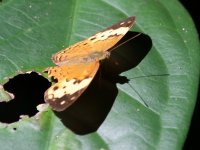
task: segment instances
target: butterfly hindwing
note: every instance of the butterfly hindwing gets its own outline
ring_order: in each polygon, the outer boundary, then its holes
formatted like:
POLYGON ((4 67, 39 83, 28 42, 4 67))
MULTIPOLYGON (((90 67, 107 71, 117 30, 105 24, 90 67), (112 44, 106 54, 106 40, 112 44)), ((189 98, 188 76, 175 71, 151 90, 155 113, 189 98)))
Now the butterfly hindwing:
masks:
POLYGON ((49 77, 52 77, 57 80, 57 83, 56 83, 49 88, 45 93, 44 100, 51 106, 53 110, 60 111, 64 110, 65 109, 75 102, 75 101, 89 85, 94 77, 99 67, 99 62, 92 62, 90 63, 83 64, 68 66, 58 66, 51 68, 48 69, 49 77))

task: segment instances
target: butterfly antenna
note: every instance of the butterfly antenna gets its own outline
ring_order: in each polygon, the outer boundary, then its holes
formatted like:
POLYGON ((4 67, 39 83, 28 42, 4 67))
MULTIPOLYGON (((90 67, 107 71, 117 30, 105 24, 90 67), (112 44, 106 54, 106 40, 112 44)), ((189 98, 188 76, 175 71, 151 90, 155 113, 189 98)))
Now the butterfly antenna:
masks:
MULTIPOLYGON (((139 97, 143 102, 144 103, 146 107, 150 107, 148 105, 139 93, 129 82, 128 84, 139 97)), ((167 74, 154 75, 140 76, 132 78, 128 78, 130 79, 134 79, 148 77, 152 77, 159 76, 160 77, 164 76, 168 76, 171 74, 165 73, 167 74)))
POLYGON ((165 76, 169 76, 170 74, 165 73, 167 74, 154 75, 141 76, 130 78, 128 79, 134 79, 141 78, 150 77, 154 77, 159 76, 157 77, 165 76))
POLYGON ((111 50, 113 50, 121 46, 135 38, 141 35, 143 33, 140 33, 136 35, 125 41, 113 47, 111 50))

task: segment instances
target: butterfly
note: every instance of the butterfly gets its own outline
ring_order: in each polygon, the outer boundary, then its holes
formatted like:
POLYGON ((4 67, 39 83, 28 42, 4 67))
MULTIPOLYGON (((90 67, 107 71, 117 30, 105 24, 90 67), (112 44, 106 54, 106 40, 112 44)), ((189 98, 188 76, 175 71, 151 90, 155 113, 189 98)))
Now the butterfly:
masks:
POLYGON ((52 55, 52 60, 56 65, 55 67, 51 67, 46 69, 49 78, 52 78, 58 81, 46 90, 44 96, 44 100, 51 106, 53 110, 58 111, 62 111, 64 110, 74 103, 90 84, 98 70, 100 65, 100 60, 102 60, 109 57, 110 53, 110 49, 129 31, 133 24, 135 20, 134 15, 113 25, 101 31, 86 39, 75 44, 56 53, 52 55))

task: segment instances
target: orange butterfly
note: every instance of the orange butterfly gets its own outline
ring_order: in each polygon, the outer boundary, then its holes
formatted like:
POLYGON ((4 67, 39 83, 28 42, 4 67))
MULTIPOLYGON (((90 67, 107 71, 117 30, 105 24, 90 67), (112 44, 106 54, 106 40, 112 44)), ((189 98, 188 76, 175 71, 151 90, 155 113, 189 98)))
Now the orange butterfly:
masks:
POLYGON ((97 72, 100 65, 100 60, 104 59, 108 57, 110 53, 108 50, 112 47, 129 31, 133 24, 135 20, 135 16, 132 16, 111 26, 104 30, 88 38, 69 47, 64 49, 57 53, 52 56, 53 62, 58 66, 47 68, 48 76, 52 77, 58 81, 58 82, 51 86, 45 93, 44 98, 47 103, 51 106, 53 110, 58 111, 63 111, 78 99, 78 98, 88 86, 91 82, 97 72))

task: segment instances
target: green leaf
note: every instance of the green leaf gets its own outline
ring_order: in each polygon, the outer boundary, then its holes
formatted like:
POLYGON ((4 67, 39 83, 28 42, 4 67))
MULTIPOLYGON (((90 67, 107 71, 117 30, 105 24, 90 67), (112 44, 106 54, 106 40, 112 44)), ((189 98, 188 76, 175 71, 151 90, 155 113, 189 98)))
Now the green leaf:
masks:
MULTIPOLYGON (((76 103, 70 108, 67 114, 73 116, 68 118, 68 127, 71 125, 69 129, 59 119, 59 115, 54 113, 49 109, 43 111, 31 118, 24 117, 18 122, 11 124, 1 124, 0 131, 0 139, 1 149, 8 150, 15 148, 20 150, 33 149, 41 150, 48 149, 81 149, 85 150, 104 149, 161 149, 168 150, 181 149, 184 143, 188 130, 196 99, 200 65, 199 56, 199 42, 197 33, 191 18, 178 1, 174 0, 165 1, 145 0, 126 0, 122 1, 118 0, 100 0, 66 1, 62 0, 58 1, 48 0, 49 1, 21 0, 15 1, 11 0, 2 2, 0 6, 0 83, 2 84, 8 81, 8 78, 13 77, 19 73, 33 70, 41 73, 45 68, 53 65, 50 58, 52 54, 71 44, 79 41, 117 22, 130 16, 136 16, 136 22, 131 31, 141 32, 149 36, 152 41, 152 46, 150 51, 137 67, 127 70, 120 75, 125 76, 131 81, 123 84, 117 84, 118 90, 113 106, 110 102, 111 109, 106 118, 104 106, 100 110, 104 113, 104 119, 100 118, 101 122, 105 119, 96 132, 83 135, 78 135, 69 130, 72 128, 84 128, 90 127, 98 116, 98 113, 92 113, 94 120, 88 120, 85 110, 92 107, 88 106, 74 111, 76 103), (78 122, 72 122, 74 118, 78 122), (144 102, 149 106, 147 107, 144 102)), ((112 86, 108 86, 108 91, 106 88, 105 96, 113 91, 112 86)), ((92 99, 93 103, 97 100, 100 95, 96 95, 92 99)))

